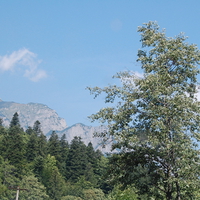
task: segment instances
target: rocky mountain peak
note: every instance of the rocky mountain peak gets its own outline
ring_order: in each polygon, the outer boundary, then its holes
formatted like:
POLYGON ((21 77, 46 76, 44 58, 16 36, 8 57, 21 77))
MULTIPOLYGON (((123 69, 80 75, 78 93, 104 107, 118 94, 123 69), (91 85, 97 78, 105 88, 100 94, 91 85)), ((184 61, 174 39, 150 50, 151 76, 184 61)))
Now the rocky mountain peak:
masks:
POLYGON ((21 126, 25 129, 29 126, 33 127, 34 121, 39 120, 42 126, 42 130, 44 134, 46 134, 51 131, 53 130, 60 131, 67 128, 67 125, 65 119, 59 117, 55 110, 51 109, 46 105, 37 103, 19 104, 21 103, 10 102, 0 101, 0 116, 3 120, 3 122, 5 126, 9 126, 9 125, 14 113, 16 112, 19 114, 19 118, 21 126))

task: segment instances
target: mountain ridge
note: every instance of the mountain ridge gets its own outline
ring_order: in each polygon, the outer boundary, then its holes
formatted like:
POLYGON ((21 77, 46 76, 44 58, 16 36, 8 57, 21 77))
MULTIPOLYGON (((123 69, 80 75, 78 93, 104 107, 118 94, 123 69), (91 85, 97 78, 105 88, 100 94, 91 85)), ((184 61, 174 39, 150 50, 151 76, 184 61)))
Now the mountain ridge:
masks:
POLYGON ((81 137, 82 141, 87 145, 90 141, 92 143, 95 149, 99 149, 103 152, 109 152, 108 148, 102 148, 100 144, 102 139, 94 136, 94 132, 103 132, 107 130, 107 126, 88 126, 80 122, 72 125, 68 127, 65 119, 59 117, 55 110, 51 109, 47 105, 39 103, 35 103, 31 102, 26 104, 22 104, 14 102, 9 102, 0 100, 0 116, 3 120, 3 126, 9 126, 11 120, 15 112, 18 112, 21 127, 25 130, 30 126, 31 128, 36 120, 40 121, 41 125, 41 129, 46 136, 49 137, 54 130, 60 138, 64 133, 66 136, 66 140, 70 143, 72 139, 76 136, 81 137))
POLYGON ((55 110, 51 109, 47 105, 38 103, 34 103, 22 104, 14 102, 8 102, 0 100, 0 116, 3 120, 3 125, 5 126, 9 126, 9 125, 14 113, 17 112, 19 116, 20 123, 23 128, 26 129, 30 126, 32 127, 34 123, 34 122, 38 120, 42 125, 42 130, 45 134, 52 130, 62 130, 66 128, 67 126, 66 121, 62 118, 59 117, 55 110))

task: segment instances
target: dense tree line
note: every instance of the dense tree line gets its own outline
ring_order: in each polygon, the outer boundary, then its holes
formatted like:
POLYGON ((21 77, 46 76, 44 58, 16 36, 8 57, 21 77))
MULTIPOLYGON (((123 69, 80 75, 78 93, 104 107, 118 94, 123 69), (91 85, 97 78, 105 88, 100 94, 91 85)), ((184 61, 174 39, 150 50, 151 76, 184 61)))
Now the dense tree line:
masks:
POLYGON ((107 160, 99 150, 95 151, 93 147, 92 143, 84 144, 80 137, 74 137, 70 144, 66 141, 66 137, 64 134, 60 139, 55 131, 53 131, 48 140, 41 130, 41 125, 39 121, 34 122, 33 127, 29 127, 24 131, 20 124, 18 114, 15 113, 8 128, 3 127, 1 122, 0 131, 0 199, 5 200, 15 199, 16 189, 18 186, 22 189, 28 189, 20 191, 20 199, 23 200, 40 200, 45 199, 49 200, 74 199, 104 199, 107 186, 103 178, 102 179, 107 164, 107 160))

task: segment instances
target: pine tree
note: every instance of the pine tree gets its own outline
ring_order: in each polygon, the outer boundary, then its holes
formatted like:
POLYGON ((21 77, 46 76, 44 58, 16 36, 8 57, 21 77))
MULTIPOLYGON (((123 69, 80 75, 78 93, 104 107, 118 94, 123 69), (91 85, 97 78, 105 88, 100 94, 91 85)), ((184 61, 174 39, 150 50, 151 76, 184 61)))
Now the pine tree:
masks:
POLYGON ((17 126, 21 127, 20 126, 19 116, 17 112, 15 112, 12 119, 10 123, 10 127, 17 126))
POLYGON ((67 155, 69 150, 69 145, 67 140, 66 142, 66 136, 64 133, 60 139, 60 145, 61 149, 60 153, 62 158, 62 162, 66 162, 67 155))
POLYGON ((60 172, 65 178, 66 174, 66 166, 67 160, 69 149, 69 145, 67 141, 66 140, 66 136, 67 135, 63 134, 59 142, 60 142, 60 158, 59 163, 60 163, 58 167, 59 167, 60 172))
POLYGON ((36 135, 40 135, 42 132, 41 128, 41 124, 38 120, 36 121, 35 122, 33 126, 33 131, 34 131, 36 135))
POLYGON ((45 141, 42 141, 43 136, 41 136, 42 132, 41 129, 41 125, 39 121, 38 120, 34 123, 33 128, 29 127, 28 128, 26 131, 26 132, 29 136, 29 140, 27 146, 27 157, 28 161, 32 161, 38 156, 44 154, 44 153, 41 148, 43 148, 42 145, 45 145, 45 141))
POLYGON ((95 167, 97 163, 97 159, 95 151, 91 142, 89 142, 86 149, 87 149, 87 153, 88 161, 91 163, 92 167, 95 167))
POLYGON ((6 139, 8 132, 8 130, 2 126, 0 126, 0 154, 5 160, 6 156, 7 143, 6 139))
POLYGON ((48 148, 48 154, 49 154, 53 156, 55 156, 56 160, 60 161, 60 143, 59 138, 56 132, 54 131, 53 131, 48 141, 47 150, 48 148))
POLYGON ((95 151, 91 142, 89 142, 86 148, 87 152, 87 156, 88 162, 86 169, 85 176, 86 180, 91 182, 95 187, 96 185, 99 180, 98 171, 97 173, 98 169, 98 162, 100 158, 99 158, 97 153, 95 151))
POLYGON ((0 126, 3 126, 3 120, 4 119, 0 118, 0 126))
POLYGON ((82 177, 85 173, 85 172, 88 162, 86 149, 86 145, 82 142, 80 137, 73 137, 75 138, 71 141, 70 148, 68 155, 67 164, 67 171, 66 169, 67 174, 66 179, 72 181, 72 182, 76 182, 81 175, 82 177))
POLYGON ((32 127, 30 126, 29 125, 25 132, 29 135, 32 135, 30 134, 34 133, 34 131, 32 127))
POLYGON ((43 172, 45 158, 41 156, 39 156, 35 157, 35 158, 32 165, 32 169, 34 173, 34 174, 38 179, 41 183, 42 182, 43 172))
POLYGON ((10 163, 16 167, 18 171, 18 175, 21 176, 22 171, 26 168, 26 164, 25 166, 26 160, 25 162, 26 154, 26 139, 25 134, 22 130, 18 125, 17 125, 10 127, 7 134, 4 137, 2 142, 5 144, 5 148, 4 153, 5 158, 9 160, 10 163))
POLYGON ((29 135, 29 139, 27 145, 27 151, 26 156, 28 161, 33 161, 38 155, 39 157, 40 152, 39 154, 40 151, 39 148, 39 135, 38 137, 34 131, 31 131, 33 132, 29 135))
POLYGON ((47 141, 46 137, 42 132, 40 136, 39 134, 38 144, 39 148, 39 155, 43 157, 47 156, 47 141))

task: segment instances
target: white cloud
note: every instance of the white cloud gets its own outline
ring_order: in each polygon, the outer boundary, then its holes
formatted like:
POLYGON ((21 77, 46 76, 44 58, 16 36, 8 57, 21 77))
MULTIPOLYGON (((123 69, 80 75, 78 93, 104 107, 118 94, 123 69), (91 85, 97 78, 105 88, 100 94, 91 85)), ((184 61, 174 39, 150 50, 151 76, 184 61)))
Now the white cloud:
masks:
POLYGON ((200 89, 197 89, 196 97, 199 102, 200 100, 200 89))
POLYGON ((134 87, 132 86, 136 87, 135 85, 135 81, 139 79, 143 79, 144 78, 144 74, 142 73, 140 73, 136 71, 124 71, 126 72, 122 72, 121 80, 123 84, 125 84, 127 86, 129 85, 130 87, 134 87))
POLYGON ((29 78, 31 81, 36 82, 37 82, 41 79, 47 77, 47 75, 45 71, 40 69, 35 69, 31 70, 26 70, 25 74, 24 75, 24 76, 29 78))
POLYGON ((47 75, 45 71, 40 69, 38 69, 38 65, 42 62, 41 61, 37 59, 37 55, 34 53, 25 48, 24 48, 9 54, 11 55, 0 56, 0 70, 5 71, 14 71, 15 68, 20 68, 20 70, 22 66, 27 68, 22 68, 24 71, 24 76, 28 78, 32 81, 36 82, 43 78, 47 77, 47 75))
POLYGON ((144 78, 144 73, 140 73, 136 71, 134 72, 135 76, 137 76, 139 78, 144 78))

